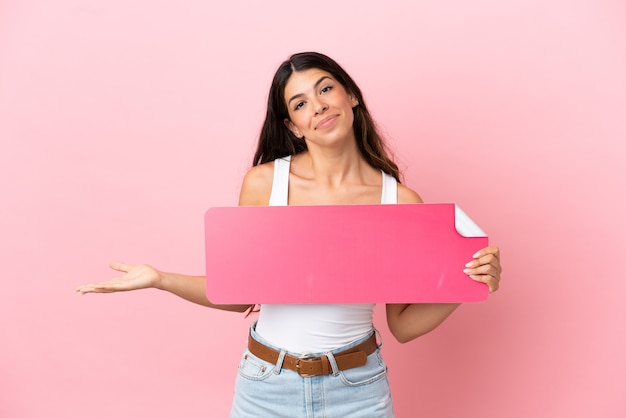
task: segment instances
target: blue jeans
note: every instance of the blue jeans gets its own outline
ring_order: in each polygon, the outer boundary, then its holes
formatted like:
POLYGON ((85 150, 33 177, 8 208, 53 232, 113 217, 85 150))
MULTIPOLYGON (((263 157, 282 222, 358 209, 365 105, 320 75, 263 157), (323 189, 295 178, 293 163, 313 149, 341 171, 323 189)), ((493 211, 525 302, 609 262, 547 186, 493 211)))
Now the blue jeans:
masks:
MULTIPOLYGON (((302 377, 297 372, 282 368, 282 354, 276 364, 269 363, 258 358, 245 349, 239 366, 230 418, 276 418, 280 417, 289 418, 385 418, 394 417, 386 367, 380 352, 380 344, 376 351, 368 356, 366 365, 360 367, 338 371, 333 355, 362 343, 371 335, 328 353, 314 353, 313 356, 327 355, 333 370, 333 374, 309 377, 302 377)), ((251 330, 252 338, 281 352, 280 348, 273 347, 256 334, 253 323, 251 330)), ((298 353, 287 353, 293 355, 298 353)))

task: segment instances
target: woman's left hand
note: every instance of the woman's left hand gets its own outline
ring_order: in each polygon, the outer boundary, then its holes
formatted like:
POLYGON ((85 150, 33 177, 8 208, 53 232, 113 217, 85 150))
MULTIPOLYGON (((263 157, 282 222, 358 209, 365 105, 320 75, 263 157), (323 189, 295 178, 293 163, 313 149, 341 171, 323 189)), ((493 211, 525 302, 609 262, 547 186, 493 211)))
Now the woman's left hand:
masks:
POLYGON ((491 246, 482 249, 473 255, 473 260, 467 263, 466 268, 462 271, 465 273, 471 278, 476 281, 485 283, 488 285, 490 293, 495 292, 499 287, 500 278, 502 270, 500 263, 500 252, 499 247, 491 246))

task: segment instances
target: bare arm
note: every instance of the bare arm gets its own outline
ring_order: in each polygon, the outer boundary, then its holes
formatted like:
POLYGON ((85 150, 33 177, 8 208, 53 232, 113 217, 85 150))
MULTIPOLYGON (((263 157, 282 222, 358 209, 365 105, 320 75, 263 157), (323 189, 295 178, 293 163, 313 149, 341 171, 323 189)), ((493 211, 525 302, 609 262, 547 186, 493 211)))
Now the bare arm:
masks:
POLYGON ((200 305, 222 310, 240 312, 247 310, 252 305, 217 305, 210 302, 206 295, 206 281, 204 276, 191 276, 172 273, 162 272, 149 265, 141 264, 128 264, 117 262, 111 262, 109 267, 125 274, 104 282, 82 285, 76 288, 76 292, 81 294, 92 293, 109 293, 136 290, 148 288, 154 288, 167 291, 184 299, 200 305))
MULTIPOLYGON (((390 331, 398 341, 404 343, 410 341, 435 329, 458 308, 461 304, 426 303, 422 304, 386 304, 387 321, 390 331)), ((496 291, 499 285, 501 269, 499 259, 499 249, 495 247, 488 247, 477 252, 472 260, 468 262, 464 271, 471 279, 486 283, 489 287, 490 292, 496 291)), ((400 186, 398 192, 398 203, 422 203, 421 197, 406 187, 400 186)))
MULTIPOLYGON (((193 276, 159 271, 150 265, 142 264, 128 264, 117 262, 111 262, 109 266, 123 275, 104 282, 81 285, 76 288, 76 292, 81 294, 92 293, 109 293, 142 289, 147 288, 155 288, 169 292, 188 301, 204 306, 227 311, 243 312, 252 307, 252 304, 232 305, 225 305, 213 304, 206 295, 206 280, 204 276, 193 276)), ((267 164, 262 166, 255 167, 245 176, 240 195, 240 205, 268 205, 273 176, 273 165, 267 164)))
POLYGON ((443 322, 461 304, 440 304, 436 303, 428 304, 386 304, 386 310, 387 320, 390 331, 399 342, 404 343, 412 340, 433 330, 443 322))

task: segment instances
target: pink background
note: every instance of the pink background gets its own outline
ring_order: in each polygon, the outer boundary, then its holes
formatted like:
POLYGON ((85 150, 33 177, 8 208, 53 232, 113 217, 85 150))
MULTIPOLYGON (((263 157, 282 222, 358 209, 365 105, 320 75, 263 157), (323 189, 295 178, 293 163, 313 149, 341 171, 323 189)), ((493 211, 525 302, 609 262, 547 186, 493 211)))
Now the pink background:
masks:
POLYGON ((434 333, 402 346, 391 339, 379 307, 375 316, 383 334, 398 417, 626 417, 626 346, 623 260, 625 228, 626 6, 622 0, 505 1, 492 0, 389 3, 354 1, 328 3, 163 1, 4 0, 0 5, 0 250, 3 284, 0 294, 0 417, 223 417, 228 411, 238 360, 251 318, 205 309, 156 291, 79 297, 72 292, 76 284, 112 278, 107 261, 147 262, 167 271, 203 273, 203 212, 210 206, 235 205, 241 180, 250 163, 272 74, 280 61, 296 50, 318 50, 334 57, 360 82, 372 111, 397 154, 407 182, 428 202, 456 202, 467 211, 502 249, 504 268, 502 289, 485 303, 464 306, 434 333))

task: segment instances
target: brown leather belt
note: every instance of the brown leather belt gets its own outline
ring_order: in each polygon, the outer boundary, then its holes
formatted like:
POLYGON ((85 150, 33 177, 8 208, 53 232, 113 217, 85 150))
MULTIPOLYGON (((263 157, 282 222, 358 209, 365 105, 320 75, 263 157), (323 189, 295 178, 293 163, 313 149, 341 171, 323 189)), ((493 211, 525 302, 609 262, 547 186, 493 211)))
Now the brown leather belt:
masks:
MULTIPOLYGON (((330 374, 332 373, 332 367, 328 358, 326 355, 318 357, 297 357, 287 354, 283 358, 282 367, 294 371, 298 372, 301 376, 306 377, 330 374)), ((367 356, 377 350, 376 333, 359 345, 333 355, 340 371, 365 365, 367 360, 367 356)), ((249 336, 248 349, 255 356, 267 362, 276 364, 280 355, 279 351, 266 346, 249 336)))

